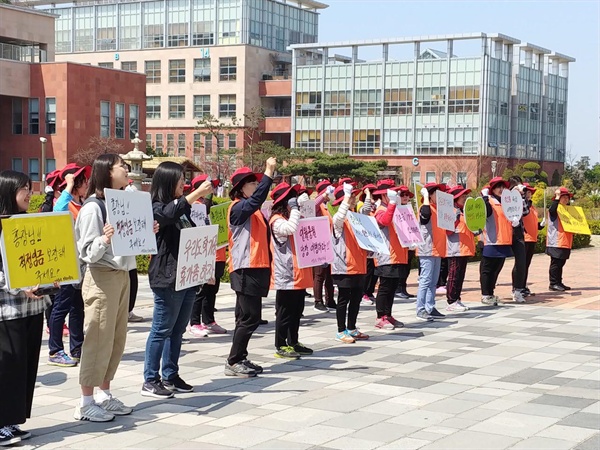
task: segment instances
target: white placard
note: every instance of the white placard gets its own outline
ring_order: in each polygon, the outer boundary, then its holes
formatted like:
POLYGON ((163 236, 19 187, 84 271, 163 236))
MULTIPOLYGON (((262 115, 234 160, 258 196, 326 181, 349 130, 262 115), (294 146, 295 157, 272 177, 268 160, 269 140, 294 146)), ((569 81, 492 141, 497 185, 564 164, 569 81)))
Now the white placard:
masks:
POLYGON ((362 214, 348 212, 346 217, 353 231, 359 246, 364 249, 371 252, 388 255, 390 254, 389 243, 381 231, 374 217, 362 214))
POLYGON ((185 228, 181 230, 179 247, 175 290, 177 291, 207 283, 213 280, 215 275, 215 265, 217 245, 218 225, 208 225, 189 228, 185 228))
POLYGON ((191 205, 191 210, 190 217, 196 226, 203 226, 207 224, 207 209, 205 204, 199 203, 195 203, 191 205))
POLYGON ((300 206, 299 205, 299 210, 302 218, 307 218, 316 217, 316 204, 315 200, 308 200, 300 206))
POLYGON ((436 197, 437 221, 437 226, 445 230, 454 231, 455 227, 456 215, 454 209, 454 199, 452 195, 438 190, 435 193, 436 197))
POLYGON ((144 254, 157 254, 157 248, 156 238, 153 229, 154 220, 150 193, 139 191, 134 192, 121 190, 105 189, 104 193, 106 201, 107 218, 109 223, 116 229, 111 240, 112 249, 114 256, 132 256, 144 254))
POLYGON ((501 199, 501 204, 503 212, 506 218, 510 221, 516 220, 520 220, 523 214, 523 199, 521 194, 516 188, 512 190, 506 189, 502 190, 501 199))

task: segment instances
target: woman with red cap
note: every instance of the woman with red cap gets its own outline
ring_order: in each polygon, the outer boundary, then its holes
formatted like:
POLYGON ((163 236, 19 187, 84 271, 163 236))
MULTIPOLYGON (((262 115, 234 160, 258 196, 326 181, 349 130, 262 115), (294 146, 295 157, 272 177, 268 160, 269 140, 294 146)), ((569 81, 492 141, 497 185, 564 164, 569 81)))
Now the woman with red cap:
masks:
POLYGON ((271 278, 271 289, 276 289, 275 357, 287 359, 297 359, 303 355, 310 355, 314 352, 300 343, 298 336, 307 288, 312 285, 312 271, 309 267, 302 269, 298 267, 296 249, 293 236, 297 229, 300 218, 300 208, 306 200, 296 196, 301 188, 297 185, 292 187, 284 182, 276 186, 271 193, 273 204, 269 221, 271 232, 271 251, 273 255, 271 278))
MULTIPOLYGON (((215 273, 214 282, 204 284, 198 287, 194 304, 192 309, 189 332, 196 337, 206 337, 210 334, 226 334, 227 330, 216 323, 214 315, 215 309, 216 296, 219 291, 221 278, 224 274, 226 259, 226 247, 222 247, 216 251, 215 273)), ((213 192, 207 195, 199 198, 195 203, 204 204, 206 207, 206 213, 208 217, 212 203, 213 192)), ((191 183, 191 189, 196 190, 208 179, 208 175, 202 174, 194 178, 191 183)), ((218 185, 218 180, 212 180, 213 191, 218 185)), ((208 218, 205 224, 196 224, 197 226, 210 225, 208 218)))
POLYGON ((236 302, 235 313, 236 323, 231 350, 226 362, 224 371, 225 375, 242 377, 246 378, 255 376, 263 371, 262 367, 252 363, 247 357, 248 353, 247 349, 250 338, 260 324, 262 297, 268 296, 271 274, 270 232, 268 224, 260 209, 268 195, 276 166, 276 159, 272 157, 267 160, 264 174, 256 174, 246 167, 236 170, 232 176, 230 196, 233 201, 228 210, 229 258, 229 269, 232 289, 236 292, 236 302))
MULTIPOLYGON (((313 268, 313 274, 314 280, 313 284, 314 304, 314 310, 318 312, 328 312, 330 308, 335 309, 336 307, 334 299, 334 287, 331 275, 331 265, 327 264, 313 268), (325 288, 325 297, 323 300, 323 288, 325 288)), ((331 216, 324 200, 329 200, 335 189, 329 180, 326 179, 319 182, 316 186, 316 190, 318 194, 317 198, 322 197, 324 201, 320 202, 317 208, 317 216, 321 216, 328 217, 331 221, 331 216)))
MULTIPOLYGON (((406 264, 402 264, 398 287, 396 291, 396 299, 405 300, 416 299, 416 296, 408 293, 407 290, 407 282, 411 267, 412 260, 415 256, 415 252, 416 246, 409 246, 407 260, 406 264)), ((398 195, 400 199, 400 204, 404 206, 409 204, 414 195, 407 186, 401 185, 398 190, 398 195)))
POLYGON ((460 187, 450 191, 454 198, 454 203, 456 219, 454 231, 447 231, 447 244, 448 274, 446 294, 448 304, 447 311, 456 312, 467 311, 469 308, 461 302, 461 294, 469 258, 475 255, 475 245, 474 234, 470 231, 466 225, 463 211, 465 203, 471 190, 460 187))
POLYGON ((537 210, 532 201, 532 197, 536 190, 537 189, 533 187, 528 183, 523 183, 524 189, 524 197, 529 213, 523 217, 524 234, 526 258, 525 288, 522 294, 526 297, 532 294, 527 285, 529 269, 536 246, 539 231, 545 227, 546 219, 543 217, 541 224, 539 221, 539 216, 537 210))
POLYGON ((571 289, 570 287, 563 284, 562 278, 564 265, 570 256, 573 239, 573 233, 567 232, 564 229, 558 214, 559 205, 568 206, 573 195, 566 188, 561 187, 555 191, 555 196, 548 211, 549 218, 548 223, 546 246, 546 254, 550 256, 551 260, 549 270, 549 289, 553 291, 563 292, 571 289))
POLYGON ((506 258, 512 255, 512 246, 513 227, 502 211, 501 198, 503 190, 508 188, 509 183, 500 177, 495 177, 490 181, 489 186, 484 188, 481 193, 486 205, 486 223, 483 233, 483 241, 484 245, 480 265, 480 281, 482 297, 481 302, 486 305, 497 306, 500 301, 494 294, 495 287, 506 258))
MULTIPOLYGON (((363 291, 362 303, 366 305, 373 305, 375 301, 374 293, 378 278, 374 273, 375 267, 372 255, 367 258, 367 272, 365 280, 364 293, 363 291)), ((362 192, 359 194, 357 208, 359 213, 367 215, 371 215, 374 214, 377 208, 373 198, 372 192, 378 188, 373 184, 367 184, 362 187, 362 192)))

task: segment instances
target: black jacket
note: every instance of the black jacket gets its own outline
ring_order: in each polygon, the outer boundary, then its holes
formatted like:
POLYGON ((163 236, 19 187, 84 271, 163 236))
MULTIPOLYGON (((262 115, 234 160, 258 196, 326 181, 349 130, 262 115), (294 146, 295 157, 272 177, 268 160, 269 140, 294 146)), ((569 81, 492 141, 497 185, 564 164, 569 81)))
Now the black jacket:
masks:
POLYGON ((181 229, 185 227, 182 221, 186 220, 193 226, 195 225, 190 218, 191 206, 183 196, 166 204, 159 202, 153 202, 153 210, 154 218, 159 223, 160 227, 159 231, 156 235, 157 245, 157 254, 152 256, 149 265, 149 283, 151 288, 170 288, 174 289, 177 272, 177 263, 181 229))

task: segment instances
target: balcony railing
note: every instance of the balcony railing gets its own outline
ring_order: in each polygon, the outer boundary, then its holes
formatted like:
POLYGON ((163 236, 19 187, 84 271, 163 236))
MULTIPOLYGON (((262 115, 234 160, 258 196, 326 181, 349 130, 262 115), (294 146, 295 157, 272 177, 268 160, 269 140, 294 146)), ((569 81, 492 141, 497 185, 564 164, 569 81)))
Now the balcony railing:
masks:
POLYGON ((47 62, 47 52, 36 46, 21 46, 5 43, 0 43, 0 59, 4 59, 27 62, 47 62))
POLYGON ((274 70, 276 71, 267 72, 263 73, 263 78, 262 76, 263 81, 276 80, 286 80, 291 79, 291 72, 288 70, 274 70))
POLYGON ((291 117, 291 108, 278 108, 274 109, 265 109, 264 112, 265 117, 291 117))

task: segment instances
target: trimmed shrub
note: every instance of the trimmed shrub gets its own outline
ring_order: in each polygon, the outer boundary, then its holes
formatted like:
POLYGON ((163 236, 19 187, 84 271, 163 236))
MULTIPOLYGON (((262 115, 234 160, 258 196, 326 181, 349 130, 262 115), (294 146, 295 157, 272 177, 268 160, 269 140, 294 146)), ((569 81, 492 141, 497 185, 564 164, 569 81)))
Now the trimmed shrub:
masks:
POLYGON ((592 235, 600 235, 600 220, 589 220, 588 223, 592 235))
POLYGON ((149 265, 150 259, 149 255, 137 255, 136 258, 136 262, 137 266, 138 274, 147 274, 148 272, 149 265))
POLYGON ((39 212, 39 209, 43 203, 46 195, 40 194, 37 195, 32 195, 30 201, 29 210, 28 208, 28 213, 35 213, 39 212))

